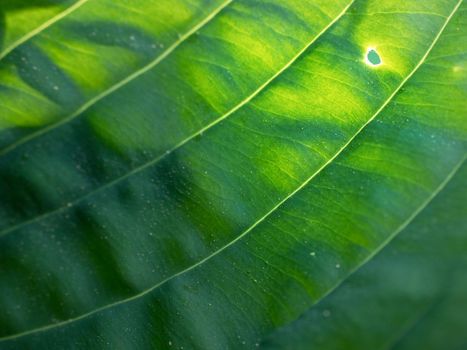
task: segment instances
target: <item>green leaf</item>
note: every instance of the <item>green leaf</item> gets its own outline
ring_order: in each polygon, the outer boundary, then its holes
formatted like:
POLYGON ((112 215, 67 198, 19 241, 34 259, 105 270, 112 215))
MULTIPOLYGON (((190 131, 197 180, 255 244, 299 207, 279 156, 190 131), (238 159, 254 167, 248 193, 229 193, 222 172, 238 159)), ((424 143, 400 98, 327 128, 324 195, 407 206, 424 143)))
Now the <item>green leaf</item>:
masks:
POLYGON ((270 349, 463 349, 467 344, 465 330, 467 315, 464 311, 467 307, 467 258, 465 252, 467 248, 467 218, 465 214, 465 199, 467 195, 467 166, 464 165, 444 190, 406 229, 377 256, 298 320, 270 335, 262 343, 260 348, 270 349))
POLYGON ((231 1, 205 0, 194 3, 186 0, 148 2, 147 0, 134 0, 130 4, 124 1, 96 1, 82 0, 53 25, 46 26, 37 32, 29 34, 32 38, 0 60, 0 154, 4 155, 21 145, 60 125, 74 119, 96 103, 160 63, 177 47, 205 24, 231 1))
POLYGON ((3 0, 0 9, 0 59, 4 57, 13 50, 33 36, 75 10, 89 0, 36 0, 32 1, 28 0, 3 0))
POLYGON ((205 349, 252 347, 278 327, 293 320, 343 282, 354 271, 367 262, 414 219, 445 186, 465 161, 467 140, 466 4, 455 0, 396 3, 390 0, 190 1, 89 1, 10 52, 0 63, 0 251, 0 349, 168 348, 205 349))

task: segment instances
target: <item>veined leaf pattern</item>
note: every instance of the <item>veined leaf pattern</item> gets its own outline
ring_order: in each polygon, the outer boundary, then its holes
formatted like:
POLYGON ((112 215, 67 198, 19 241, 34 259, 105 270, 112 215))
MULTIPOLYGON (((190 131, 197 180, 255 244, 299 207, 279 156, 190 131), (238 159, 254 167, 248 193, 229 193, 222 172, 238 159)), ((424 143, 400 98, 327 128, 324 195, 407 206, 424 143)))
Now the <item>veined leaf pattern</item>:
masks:
POLYGON ((466 156, 467 127, 465 105, 466 95, 465 4, 452 0, 401 3, 387 0, 305 1, 106 1, 90 0, 64 15, 11 50, 0 62, 0 154, 0 308, 1 348, 186 348, 215 349, 257 345, 272 330, 296 318, 373 257, 424 210, 462 166, 466 156))

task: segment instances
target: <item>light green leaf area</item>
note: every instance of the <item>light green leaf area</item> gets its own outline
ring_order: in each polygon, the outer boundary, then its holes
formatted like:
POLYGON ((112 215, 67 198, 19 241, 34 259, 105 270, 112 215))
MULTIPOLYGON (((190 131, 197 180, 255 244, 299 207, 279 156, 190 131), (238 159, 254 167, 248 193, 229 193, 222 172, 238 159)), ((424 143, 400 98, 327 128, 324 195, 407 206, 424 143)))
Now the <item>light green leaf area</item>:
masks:
POLYGON ((57 21, 64 16, 73 11, 87 0, 3 0, 0 5, 0 58, 4 57, 22 43, 26 41, 35 34, 57 21))
POLYGON ((198 1, 178 0, 151 1, 143 0, 124 1, 102 0, 97 1, 83 0, 59 20, 44 28, 0 61, 0 154, 4 154, 45 131, 47 126, 54 128, 57 124, 71 120, 94 104, 158 63, 172 52, 178 45, 206 23, 231 1, 202 0, 198 1))
POLYGON ((261 349, 387 349, 464 349, 467 345, 467 336, 465 329, 467 322, 467 270, 467 218, 465 210, 465 201, 467 197, 467 167, 465 163, 448 185, 410 225, 374 259, 351 276, 334 291, 298 320, 270 335, 261 344, 261 349))
MULTIPOLYGON (((168 349, 221 349, 254 348, 277 328, 290 323, 340 285, 363 264, 371 264, 374 256, 416 218, 453 178, 467 156, 466 5, 458 0, 395 1, 389 0, 310 0, 158 1, 90 0, 14 49, 0 63, 0 349, 168 349)), ((391 341, 393 333, 377 341, 391 341)))

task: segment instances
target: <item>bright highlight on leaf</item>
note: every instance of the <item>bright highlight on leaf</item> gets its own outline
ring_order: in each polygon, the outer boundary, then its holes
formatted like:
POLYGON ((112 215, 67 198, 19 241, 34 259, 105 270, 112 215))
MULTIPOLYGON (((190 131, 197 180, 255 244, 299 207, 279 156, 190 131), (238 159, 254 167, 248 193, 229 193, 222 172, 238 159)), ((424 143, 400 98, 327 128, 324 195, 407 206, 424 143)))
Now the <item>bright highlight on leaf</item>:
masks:
POLYGON ((295 350, 462 349, 467 343, 467 299, 467 219, 466 214, 467 100, 467 4, 460 0, 393 1, 389 0, 11 0, 0 3, 0 350, 35 349, 291 349, 295 350))

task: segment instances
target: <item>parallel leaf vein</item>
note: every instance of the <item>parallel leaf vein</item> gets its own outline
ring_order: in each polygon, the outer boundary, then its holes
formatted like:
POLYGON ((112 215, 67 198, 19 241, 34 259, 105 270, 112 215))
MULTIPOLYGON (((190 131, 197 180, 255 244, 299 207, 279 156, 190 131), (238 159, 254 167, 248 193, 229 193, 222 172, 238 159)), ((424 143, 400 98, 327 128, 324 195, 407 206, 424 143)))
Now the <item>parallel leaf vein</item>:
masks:
MULTIPOLYGON (((115 179, 72 201, 61 207, 38 216, 0 231, 0 237, 4 236, 20 228, 44 219, 50 216, 70 209, 70 207, 83 201, 91 196, 117 184, 129 177, 136 174, 157 163, 173 152, 221 122, 248 103, 286 70, 320 37, 336 22, 345 14, 348 8, 352 5, 355 0, 352 0, 332 22, 331 22, 319 33, 288 62, 278 71, 249 96, 218 118, 184 139, 168 150, 163 154, 140 166, 115 179)), ((233 0, 230 0, 223 5, 230 3, 233 0)), ((196 32, 196 28, 193 32, 196 32)))
MULTIPOLYGON (((20 333, 1 338, 0 341, 10 340, 29 335, 35 333, 61 327, 74 322, 88 317, 97 313, 140 298, 176 278, 200 266, 233 245, 239 241, 260 224, 280 207, 306 186, 309 182, 319 174, 339 156, 352 142, 381 112, 419 68, 422 65, 433 48, 452 17, 456 12, 463 0, 460 0, 455 7, 437 34, 426 52, 418 63, 413 69, 375 113, 333 156, 296 189, 283 199, 263 216, 256 221, 246 230, 233 240, 198 262, 185 269, 178 272, 149 288, 134 296, 106 305, 74 318, 64 321, 30 330, 20 333)), ((412 222, 415 217, 436 197, 449 182, 467 158, 465 155, 460 161, 442 182, 422 204, 410 215, 408 219, 391 234, 387 238, 382 244, 357 266, 352 270, 351 274, 369 261, 400 232, 412 222)), ((323 294, 322 299, 341 284, 344 280, 341 280, 332 288, 327 293, 323 294)))
POLYGON ((160 55, 150 63, 120 81, 88 101, 71 114, 64 118, 24 137, 4 148, 0 152, 0 156, 3 156, 15 149, 19 146, 34 139, 59 127, 70 122, 99 101, 132 81, 156 66, 166 58, 179 46, 195 33, 207 24, 221 12, 221 11, 235 0, 226 0, 205 18, 183 35, 170 46, 160 55))
POLYGON ((467 155, 463 155, 465 156, 457 163, 446 177, 432 193, 394 232, 390 235, 372 252, 359 264, 353 268, 345 278, 339 281, 317 300, 315 301, 316 303, 325 298, 335 290, 341 286, 344 281, 369 262, 401 232, 432 202, 441 192, 449 183, 454 177, 459 170, 463 165, 467 159, 467 155))

